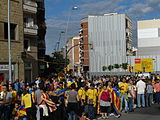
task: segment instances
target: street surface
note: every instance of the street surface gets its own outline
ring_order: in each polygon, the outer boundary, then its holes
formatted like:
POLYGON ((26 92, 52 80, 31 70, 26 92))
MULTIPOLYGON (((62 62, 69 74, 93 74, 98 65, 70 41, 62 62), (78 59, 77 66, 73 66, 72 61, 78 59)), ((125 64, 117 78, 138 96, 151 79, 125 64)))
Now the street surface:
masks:
POLYGON ((145 108, 139 108, 135 109, 135 111, 131 113, 127 113, 126 115, 126 113, 122 113, 122 116, 119 118, 118 119, 113 116, 109 117, 109 120, 160 120, 160 105, 156 104, 151 107, 145 108))

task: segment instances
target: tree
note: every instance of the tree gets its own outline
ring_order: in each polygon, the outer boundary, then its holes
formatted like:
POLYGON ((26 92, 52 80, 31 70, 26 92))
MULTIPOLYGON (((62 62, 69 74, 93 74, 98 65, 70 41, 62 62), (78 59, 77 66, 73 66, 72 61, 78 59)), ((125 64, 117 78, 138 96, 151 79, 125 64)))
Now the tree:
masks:
MULTIPOLYGON (((47 63, 49 66, 50 67, 46 68, 44 72, 45 72, 45 76, 47 76, 54 73, 55 75, 55 73, 58 74, 59 72, 63 72, 65 67, 65 60, 63 55, 59 52, 55 52, 54 51, 53 56, 46 55, 45 57, 45 61, 49 62, 47 63)), ((67 66, 69 64, 69 60, 67 58, 67 66)))
POLYGON ((128 66, 128 63, 122 63, 122 68, 125 70, 127 70, 128 66))
POLYGON ((109 72, 110 71, 115 67, 113 65, 109 65, 108 68, 109 72))
POLYGON ((118 64, 114 64, 114 68, 119 69, 120 67, 120 65, 118 64))
POLYGON ((102 68, 103 71, 106 71, 107 69, 106 65, 105 67, 104 65, 102 68))

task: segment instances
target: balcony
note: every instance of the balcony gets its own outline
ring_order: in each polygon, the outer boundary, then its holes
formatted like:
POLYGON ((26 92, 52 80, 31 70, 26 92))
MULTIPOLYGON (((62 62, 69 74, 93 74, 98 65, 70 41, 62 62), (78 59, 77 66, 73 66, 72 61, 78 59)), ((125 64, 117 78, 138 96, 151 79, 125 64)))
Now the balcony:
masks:
POLYGON ((33 35, 37 35, 38 31, 37 33, 38 26, 36 25, 32 25, 34 26, 24 26, 24 34, 33 35))
POLYGON ((34 13, 34 14, 37 13, 37 3, 34 1, 28 0, 24 0, 23 9, 23 10, 27 12, 34 13))

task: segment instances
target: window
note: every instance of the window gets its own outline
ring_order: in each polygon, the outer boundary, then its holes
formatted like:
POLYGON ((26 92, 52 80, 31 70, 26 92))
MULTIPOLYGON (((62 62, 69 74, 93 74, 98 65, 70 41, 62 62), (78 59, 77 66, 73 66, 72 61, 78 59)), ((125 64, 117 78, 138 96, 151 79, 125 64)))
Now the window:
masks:
POLYGON ((26 82, 30 83, 32 80, 32 71, 30 70, 25 70, 25 78, 26 82))
POLYGON ((129 22, 126 18, 126 28, 130 27, 129 26, 129 22))
MULTIPOLYGON (((14 24, 11 23, 10 26, 10 34, 11 40, 16 40, 16 26, 18 25, 14 24)), ((8 23, 4 23, 4 39, 8 39, 8 23)))
POLYGON ((32 18, 24 18, 24 22, 26 27, 34 27, 34 19, 32 18))
POLYGON ((25 51, 31 51, 30 46, 30 40, 24 40, 24 47, 25 51))
POLYGON ((0 23, 0 39, 4 39, 4 23, 0 23))

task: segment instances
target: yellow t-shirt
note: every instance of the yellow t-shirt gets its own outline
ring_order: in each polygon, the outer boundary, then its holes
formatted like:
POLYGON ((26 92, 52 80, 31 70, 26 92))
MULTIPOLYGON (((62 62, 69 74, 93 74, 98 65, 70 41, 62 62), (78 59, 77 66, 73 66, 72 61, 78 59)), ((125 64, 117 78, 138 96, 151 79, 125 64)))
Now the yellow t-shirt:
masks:
POLYGON ((78 91, 78 96, 83 100, 85 100, 86 96, 86 91, 82 88, 81 87, 78 91))
POLYGON ((23 96, 22 94, 22 100, 24 104, 25 108, 30 108, 32 106, 31 95, 32 94, 27 93, 27 94, 23 96))
POLYGON ((86 96, 88 96, 88 100, 91 100, 92 98, 94 106, 96 106, 96 102, 98 94, 96 89, 88 89, 87 93, 86 91, 86 96))
POLYGON ((67 84, 67 87, 70 87, 72 83, 70 80, 67 84))
POLYGON ((17 101, 18 99, 17 91, 14 90, 9 92, 11 93, 13 97, 13 102, 12 100, 13 103, 17 101))
POLYGON ((101 79, 97 82, 102 83, 103 83, 103 81, 101 79))
POLYGON ((128 89, 128 84, 126 83, 121 82, 119 85, 120 89, 120 93, 125 94, 127 93, 128 89))
POLYGON ((76 88, 78 88, 78 86, 77 82, 74 81, 76 88))
POLYGON ((109 86, 107 86, 107 90, 111 90, 110 91, 113 89, 109 86))

